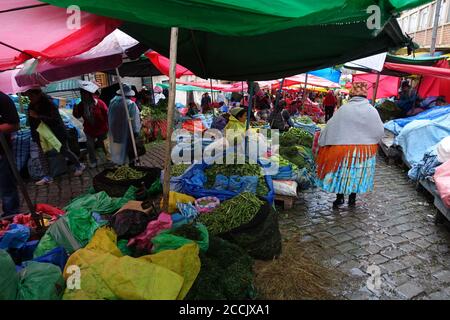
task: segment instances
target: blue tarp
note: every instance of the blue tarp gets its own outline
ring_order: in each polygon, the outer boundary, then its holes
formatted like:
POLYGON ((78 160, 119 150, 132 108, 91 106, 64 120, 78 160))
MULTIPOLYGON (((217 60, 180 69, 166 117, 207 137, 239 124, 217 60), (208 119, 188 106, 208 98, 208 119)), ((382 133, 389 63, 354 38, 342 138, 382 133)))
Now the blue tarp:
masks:
POLYGON ((406 159, 410 165, 418 164, 423 158, 426 152, 433 146, 440 142, 444 138, 450 135, 450 114, 447 114, 436 119, 430 120, 416 120, 404 126, 400 133, 396 138, 396 142, 402 149, 406 159))
POLYGON ((323 69, 310 72, 307 73, 314 75, 315 76, 316 76, 327 79, 328 80, 336 83, 339 84, 341 73, 340 71, 333 68, 327 68, 323 69))
POLYGON ((450 113, 450 105, 445 106, 437 106, 411 117, 404 118, 392 120, 388 122, 384 125, 385 129, 386 129, 392 132, 396 135, 399 135, 402 130, 405 126, 413 121, 418 120, 431 120, 436 119, 442 116, 450 113))

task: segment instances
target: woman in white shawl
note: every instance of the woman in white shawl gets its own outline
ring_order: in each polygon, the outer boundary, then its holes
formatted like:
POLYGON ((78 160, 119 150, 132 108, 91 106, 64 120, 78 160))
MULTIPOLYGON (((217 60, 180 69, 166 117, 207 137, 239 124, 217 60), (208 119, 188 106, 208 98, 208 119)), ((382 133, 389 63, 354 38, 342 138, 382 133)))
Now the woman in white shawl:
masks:
POLYGON ((368 192, 373 190, 375 168, 378 143, 382 138, 384 131, 383 124, 376 109, 367 101, 367 84, 363 82, 354 82, 350 91, 351 99, 338 110, 321 133, 319 140, 319 151, 316 159, 317 169, 317 185, 325 191, 338 194, 333 204, 334 209, 344 203, 344 195, 349 195, 349 205, 353 206, 356 202, 356 194, 368 192))

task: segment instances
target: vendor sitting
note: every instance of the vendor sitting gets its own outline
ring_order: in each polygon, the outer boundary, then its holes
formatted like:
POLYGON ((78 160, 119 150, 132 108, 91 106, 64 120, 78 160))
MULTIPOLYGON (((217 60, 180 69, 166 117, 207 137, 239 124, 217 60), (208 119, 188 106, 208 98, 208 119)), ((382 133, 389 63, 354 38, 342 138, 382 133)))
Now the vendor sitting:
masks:
POLYGON ((416 91, 411 88, 411 86, 407 80, 403 80, 405 81, 402 81, 401 88, 399 94, 399 100, 396 101, 397 106, 403 111, 404 115, 407 115, 409 111, 415 107, 416 107, 416 103, 419 102, 419 97, 416 92, 416 91))

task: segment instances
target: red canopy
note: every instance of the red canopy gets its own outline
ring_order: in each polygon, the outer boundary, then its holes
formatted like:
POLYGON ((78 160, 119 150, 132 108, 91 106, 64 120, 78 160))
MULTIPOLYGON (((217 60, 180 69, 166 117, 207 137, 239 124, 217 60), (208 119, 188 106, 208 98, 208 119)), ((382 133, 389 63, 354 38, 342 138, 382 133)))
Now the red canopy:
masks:
MULTIPOLYGON (((146 53, 145 54, 145 55, 155 66, 161 73, 167 76, 169 76, 170 63, 169 59, 161 55, 155 51, 151 51, 146 53)), ((177 64, 176 69, 176 78, 178 78, 184 75, 194 75, 191 71, 186 68, 182 66, 177 64)))
MULTIPOLYGON (((331 88, 339 88, 341 87, 337 84, 333 82, 326 79, 309 74, 308 75, 307 80, 305 74, 299 74, 301 75, 296 75, 291 77, 285 78, 283 85, 283 87, 288 87, 294 85, 307 83, 307 85, 318 87, 331 88)), ((275 81, 273 85, 272 84, 272 89, 278 89, 280 84, 278 81, 275 81)))
MULTIPOLYGON (((406 73, 413 75, 431 76, 446 79, 450 79, 450 69, 446 68, 433 66, 433 67, 426 66, 412 65, 392 63, 385 62, 384 68, 390 70, 406 73)), ((447 61, 442 61, 448 65, 447 61)))
POLYGON ((32 57, 59 58, 65 58, 80 54, 90 49, 96 45, 107 35, 116 29, 121 23, 120 21, 83 12, 80 13, 80 29, 69 29, 67 24, 71 16, 65 9, 47 5, 35 0, 1 0, 0 5, 0 19, 1 23, 0 34, 0 70, 5 70, 13 68, 32 57))
POLYGON ((203 88, 208 89, 219 90, 223 92, 236 92, 247 91, 248 87, 246 82, 238 82, 231 84, 212 84, 212 85, 208 82, 200 82, 184 81, 178 80, 177 84, 189 85, 203 88))
MULTIPOLYGON (((399 87, 399 81, 401 80, 397 77, 392 76, 380 75, 379 84, 376 99, 385 98, 393 96, 397 96, 399 87)), ((377 75, 375 74, 365 73, 363 74, 357 74, 353 75, 353 82, 364 82, 368 84, 368 98, 371 99, 373 98, 373 89, 376 83, 377 75)))

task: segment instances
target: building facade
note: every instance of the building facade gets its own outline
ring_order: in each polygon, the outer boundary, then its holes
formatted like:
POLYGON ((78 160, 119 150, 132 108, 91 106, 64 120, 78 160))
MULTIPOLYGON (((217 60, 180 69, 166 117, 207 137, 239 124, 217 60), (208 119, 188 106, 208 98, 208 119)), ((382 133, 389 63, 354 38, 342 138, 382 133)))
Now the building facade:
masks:
MULTIPOLYGON (((434 22, 436 7, 436 0, 425 5, 403 12, 398 20, 403 31, 411 36, 416 43, 419 44, 423 51, 429 51, 431 46, 432 32, 434 22)), ((436 51, 450 52, 450 0, 442 0, 441 5, 436 43, 436 51)))

